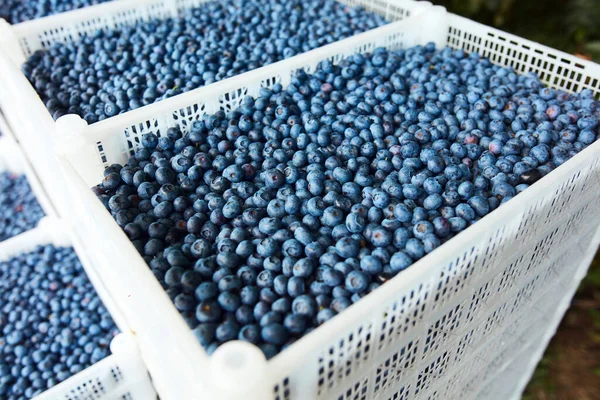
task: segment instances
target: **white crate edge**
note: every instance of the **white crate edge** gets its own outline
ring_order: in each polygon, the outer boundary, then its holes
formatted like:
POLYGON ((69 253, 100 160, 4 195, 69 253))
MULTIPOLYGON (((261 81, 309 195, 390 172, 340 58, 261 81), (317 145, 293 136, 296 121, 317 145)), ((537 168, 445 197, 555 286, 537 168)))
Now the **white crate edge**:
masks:
POLYGON ((56 212, 37 176, 17 142, 12 139, 11 132, 8 126, 0 115, 0 131, 7 136, 0 137, 0 172, 7 171, 21 175, 25 175, 30 186, 37 200, 44 212, 46 216, 55 216, 56 212))
POLYGON ((86 238, 86 247, 106 268, 99 272, 104 282, 110 283, 110 293, 123 312, 132 331, 136 332, 135 338, 145 363, 153 378, 153 385, 162 399, 187 399, 205 391, 206 380, 199 379, 200 371, 208 371, 203 368, 199 369, 197 365, 206 365, 207 357, 193 336, 191 330, 177 312, 168 296, 119 226, 96 221, 94 215, 106 213, 105 218, 112 218, 68 162, 61 161, 61 169, 66 181, 66 188, 75 200, 72 205, 72 216, 78 221, 74 226, 79 235, 86 238))
MULTIPOLYGON (((267 363, 268 372, 265 377, 269 384, 277 384, 288 387, 290 399, 317 398, 315 372, 319 367, 314 364, 304 366, 299 360, 311 359, 315 364, 317 355, 332 342, 332 337, 343 337, 353 323, 373 318, 373 310, 379 308, 399 293, 410 292, 424 275, 430 276, 432 281, 442 273, 449 260, 458 259, 453 249, 469 249, 482 238, 494 240, 495 227, 505 227, 504 234, 516 234, 537 208, 548 207, 548 201, 543 198, 556 198, 565 187, 574 182, 573 178, 585 170, 591 176, 588 185, 598 184, 598 173, 594 168, 599 166, 595 156, 600 150, 600 143, 595 143, 576 157, 554 171, 531 188, 511 201, 511 207, 502 207, 455 238, 444 246, 420 261, 391 281, 320 328, 305 337, 267 363), (323 335, 324 329, 328 330, 329 336, 323 335), (287 374, 288 384, 284 383, 287 374)), ((257 86, 256 82, 272 77, 274 72, 316 63, 315 59, 335 57, 344 49, 351 53, 354 48, 349 44, 358 42, 373 32, 368 32, 343 42, 336 43, 303 55, 292 61, 286 60, 213 85, 210 92, 201 88, 154 105, 143 108, 88 127, 75 121, 68 121, 63 127, 67 136, 59 136, 60 143, 67 145, 61 149, 69 154, 70 161, 63 159, 63 164, 71 171, 70 178, 78 189, 89 192, 79 194, 92 202, 87 185, 98 181, 85 181, 80 174, 85 174, 82 167, 97 162, 90 160, 98 156, 97 143, 123 132, 123 127, 135 125, 147 119, 158 120, 170 111, 185 107, 186 102, 195 104, 233 92, 240 87, 257 86)), ((97 218, 104 219, 107 225, 103 229, 118 229, 107 213, 99 208, 97 218)), ((508 258, 513 261, 529 251, 524 245, 516 243, 512 248, 517 255, 508 258)), ((341 386, 335 390, 326 393, 333 398, 346 392, 349 386, 341 386)), ((588 254, 599 242, 595 236, 590 243, 590 249, 578 250, 580 254, 588 254)), ((594 75, 598 70, 596 64, 580 61, 594 75)), ((220 350, 231 346, 222 346, 210 360, 211 364, 220 357, 220 350)), ((461 26, 476 30, 478 24, 471 26, 460 20, 461 26)), ((430 318, 445 316, 438 310, 431 313, 430 318)), ((545 222, 531 221, 532 230, 545 222)), ((505 33, 485 27, 503 38, 505 33)), ((499 306, 505 298, 499 298, 492 306, 499 306)), ((364 372, 359 371, 352 374, 348 381, 364 372)), ((448 25, 455 22, 455 17, 449 16, 448 25)), ((582 206, 577 201, 573 201, 572 208, 582 206)), ((578 274, 572 278, 577 282, 582 278, 578 274)), ((106 153, 116 148, 104 147, 106 153)), ((368 388, 369 397, 373 394, 373 388, 368 388)), ((458 307, 462 304, 455 299, 453 300, 458 307)), ((567 302, 570 295, 566 295, 563 300, 567 302)), ((414 377, 420 371, 412 371, 414 377)), ((562 57, 563 53, 552 51, 562 57)), ((423 358, 427 361, 436 361, 429 358, 423 358)), ((116 158, 125 156, 121 152, 116 158)), ((435 17, 440 17, 438 10, 435 17)), ((434 389, 428 388, 427 393, 434 389)))
POLYGON ((149 376, 137 349, 134 338, 128 333, 120 333, 110 342, 111 355, 96 363, 39 395, 32 400, 49 400, 79 398, 74 396, 94 396, 89 398, 101 400, 126 399, 137 400, 150 400, 158 398, 150 382, 149 376))
POLYGON ((88 277, 97 293, 121 332, 111 342, 111 355, 87 368, 39 395, 34 398, 38 400, 48 400, 75 395, 89 395, 97 390, 96 399, 114 399, 129 393, 133 400, 140 399, 148 399, 155 394, 146 369, 137 350, 136 345, 122 314, 108 295, 90 264, 90 260, 82 249, 81 243, 68 227, 67 222, 54 217, 44 217, 38 227, 6 240, 0 243, 0 260, 4 261, 17 255, 31 251, 40 245, 51 244, 61 247, 73 247, 88 277))
POLYGON ((15 140, 14 136, 11 129, 8 126, 7 122, 0 109, 0 135, 3 135, 15 140))

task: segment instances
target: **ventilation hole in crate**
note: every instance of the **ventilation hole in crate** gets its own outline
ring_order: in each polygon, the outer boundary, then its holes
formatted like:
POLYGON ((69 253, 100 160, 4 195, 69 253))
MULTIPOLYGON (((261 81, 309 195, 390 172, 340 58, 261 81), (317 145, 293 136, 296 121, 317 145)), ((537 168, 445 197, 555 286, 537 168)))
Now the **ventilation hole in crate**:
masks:
POLYGON ((560 228, 556 228, 547 235, 539 242, 534 246, 533 253, 524 271, 523 275, 520 279, 526 279, 527 275, 533 273, 544 261, 549 259, 549 253, 552 248, 554 243, 554 239, 560 228))
MULTIPOLYGON (((280 81, 280 79, 276 76, 274 77, 272 77, 262 80, 260 86, 266 88, 270 88, 274 85, 280 81)), ((293 73, 292 76, 296 74, 294 73, 293 73)))
POLYGON ((506 316, 509 312, 509 306, 505 303, 498 308, 489 316, 484 323, 483 330, 483 335, 487 335, 494 331, 495 328, 501 324, 506 316))
POLYGON ((114 381, 118 383, 119 382, 123 379, 123 375, 121 370, 119 366, 117 365, 116 365, 112 368, 111 369, 111 373, 114 380, 114 381))
POLYGON ((343 54, 337 54, 331 57, 330 58, 330 62, 331 60, 332 64, 337 65, 345 58, 345 55, 343 54))
POLYGON ((560 259, 548 265, 547 267, 544 281, 548 281, 551 282, 555 280, 560 278, 561 274, 561 270, 560 267, 563 261, 563 258, 558 258, 560 259))
POLYGON ((428 394, 426 398, 423 399, 430 400, 435 400, 442 399, 442 396, 440 392, 436 390, 428 394))
POLYGON ((517 293, 514 298, 514 302, 513 307, 511 313, 516 312, 528 305, 531 304, 532 299, 532 295, 535 291, 537 287, 539 279, 539 276, 536 276, 529 282, 519 291, 517 293))
POLYGON ((24 56, 27 58, 29 58, 33 52, 32 48, 29 43, 29 42, 26 37, 22 37, 19 42, 24 56))
POLYGON ((91 34, 106 27, 106 23, 102 18, 98 17, 99 18, 91 18, 87 20, 82 21, 75 25, 75 30, 78 34, 78 38, 82 37, 88 34, 91 34))
POLYGON ((390 397, 389 398, 388 400, 408 400, 410 397, 410 385, 408 385, 402 387, 390 397))
POLYGON ((374 392, 376 393, 387 389, 391 387, 397 387, 403 380, 409 370, 410 372, 415 363, 419 347, 418 340, 410 342, 378 366, 376 373, 374 392))
POLYGON ((187 135, 189 133, 194 122, 202 119, 202 118, 206 113, 206 105, 203 103, 195 103, 186 107, 173 111, 170 116, 172 125, 177 125, 180 129, 183 135, 187 135))
POLYGON ((498 293, 504 293, 508 291, 512 288, 518 283, 520 274, 520 267, 524 260, 524 256, 522 255, 512 262, 503 270, 499 276, 499 280, 497 284, 496 283, 498 293))
POLYGON ((368 324, 360 327, 338 342, 336 346, 332 346, 319 360, 319 396, 334 388, 352 374, 359 372, 369 358, 372 348, 372 325, 368 324))
POLYGON ((537 228, 538 219, 536 218, 536 214, 541 205, 544 200, 540 200, 540 201, 528 208, 523 215, 519 225, 518 230, 515 235, 515 240, 518 245, 526 241, 525 239, 536 236, 534 234, 537 228))
POLYGON ((454 331, 459 327, 462 315, 462 305, 457 305, 428 328, 427 336, 424 344, 423 357, 427 357, 431 353, 438 351, 448 339, 450 337, 454 335, 454 331))
POLYGON ((107 158, 105 153, 104 148, 101 141, 97 141, 99 142, 96 142, 97 149, 102 163, 106 168, 107 165, 107 158))
POLYGON ((389 346, 409 332, 411 328, 417 325, 422 321, 426 306, 426 303, 429 296, 429 286, 421 285, 420 286, 398 300, 384 310, 384 320, 381 326, 378 347, 378 352, 385 347, 389 346))
POLYGON ((248 94, 248 88, 244 87, 230 92, 220 96, 218 100, 220 105, 220 109, 226 112, 226 113, 236 109, 240 107, 242 103, 243 98, 248 94))
POLYGON ((65 400, 79 400, 83 399, 90 400, 100 399, 104 397, 107 393, 101 380, 97 377, 95 378, 89 379, 85 382, 78 385, 70 389, 65 395, 65 400))
POLYGON ((507 230, 507 226, 503 226, 492 234, 486 242, 484 239, 480 250, 474 261, 475 266, 473 270, 473 276, 481 276, 491 269, 497 264, 499 259, 498 255, 503 247, 506 238, 505 231, 507 230))
POLYGON ((433 298, 432 310, 442 307, 448 301, 456 295, 460 294, 468 282, 473 274, 473 269, 474 261, 477 257, 474 247, 455 260, 446 267, 441 270, 435 294, 433 298))
POLYGON ((346 390, 343 394, 338 397, 338 400, 367 400, 368 380, 367 378, 355 383, 346 390))
MULTIPOLYGON (((126 10, 115 15, 114 14, 113 21, 114 25, 118 28, 131 25, 141 21, 145 19, 142 10, 136 9, 129 9, 131 10, 126 10)), ((156 7, 150 7, 151 12, 149 14, 153 11, 156 12, 156 7)))
POLYGON ((45 48, 50 47, 56 43, 72 42, 74 39, 70 33, 70 31, 64 27, 56 27, 44 31, 39 34, 40 44, 45 48))
POLYGON ((432 383, 445 376, 446 372, 448 366, 449 358, 448 352, 445 352, 439 356, 430 364, 426 367, 418 374, 417 381, 415 388, 415 394, 417 394, 428 389, 432 383))
POLYGON ((388 3, 389 10, 386 14, 386 18, 390 21, 396 21, 404 19, 410 17, 411 13, 409 10, 396 6, 398 5, 388 3))
POLYGON ((466 311, 465 322, 468 323, 472 322, 476 317, 480 310, 482 310, 488 302, 489 298, 493 291, 493 289, 496 285, 492 281, 488 281, 482 285, 479 289, 475 290, 473 294, 470 302, 466 311))
POLYGON ((473 345, 476 339, 476 329, 470 329, 462 336, 458 343, 454 359, 455 362, 458 363, 464 358, 464 356, 473 351, 474 351, 473 345))
POLYGON ((402 48, 406 46, 404 46, 404 42, 405 34, 402 32, 398 32, 400 33, 395 33, 388 36, 387 38, 386 47, 393 50, 397 50, 402 48))
POLYGON ((287 376, 282 382, 275 385, 274 390, 275 400, 289 400, 290 398, 289 379, 287 376))

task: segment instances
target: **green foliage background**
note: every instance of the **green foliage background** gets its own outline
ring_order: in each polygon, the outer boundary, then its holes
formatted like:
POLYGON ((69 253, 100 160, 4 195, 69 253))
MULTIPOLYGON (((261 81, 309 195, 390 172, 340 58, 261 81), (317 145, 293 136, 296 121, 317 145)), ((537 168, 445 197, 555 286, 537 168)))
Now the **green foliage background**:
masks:
POLYGON ((591 56, 596 62, 600 62, 600 0, 431 0, 433 3, 444 6, 450 11, 477 21, 529 39, 564 51, 572 54, 577 53, 591 56))

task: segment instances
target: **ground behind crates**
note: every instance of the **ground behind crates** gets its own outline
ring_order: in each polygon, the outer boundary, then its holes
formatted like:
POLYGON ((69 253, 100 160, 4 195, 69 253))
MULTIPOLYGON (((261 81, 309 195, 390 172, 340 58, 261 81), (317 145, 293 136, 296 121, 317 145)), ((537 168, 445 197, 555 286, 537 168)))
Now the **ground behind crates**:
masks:
POLYGON ((524 395, 522 400, 600 400, 600 253, 599 251, 587 276, 579 289, 571 306, 562 321, 557 333, 551 342, 530 383, 524 395))

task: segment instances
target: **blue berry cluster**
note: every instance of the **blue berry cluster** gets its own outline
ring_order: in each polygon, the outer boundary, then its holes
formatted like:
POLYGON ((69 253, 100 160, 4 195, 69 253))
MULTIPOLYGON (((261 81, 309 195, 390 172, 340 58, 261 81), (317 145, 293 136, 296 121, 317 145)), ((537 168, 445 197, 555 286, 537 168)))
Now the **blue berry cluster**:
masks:
POLYGON ((30 187, 26 177, 23 175, 18 175, 8 172, 2 172, 0 175, 0 241, 2 241, 36 227, 39 221, 44 215, 43 211, 30 187))
POLYGON ((191 9, 178 19, 152 20, 114 30, 100 31, 71 44, 58 44, 45 51, 37 51, 23 66, 23 70, 55 119, 67 113, 78 114, 91 123, 254 69, 385 24, 384 18, 359 8, 351 8, 333 0, 226 0, 203 3, 199 8, 191 9))
POLYGON ((0 262, 0 398, 10 400, 15 399, 29 399, 109 355, 109 343, 117 333, 117 329, 86 275, 80 262, 72 248, 58 248, 50 245, 36 247, 32 252, 0 262))
POLYGON ((159 137, 152 133, 142 136, 142 146, 124 166, 113 165, 106 169, 104 181, 93 189, 137 248, 203 345, 210 353, 221 343, 238 338, 259 345, 268 358, 342 311, 560 165, 598 138, 599 108, 590 91, 572 96, 543 86, 534 74, 519 76, 512 69, 499 67, 479 55, 427 46, 392 52, 377 48, 372 54, 351 56, 337 65, 324 60, 313 75, 298 70, 287 89, 276 83, 272 89, 262 88, 258 98, 246 97, 238 110, 207 115, 194 123, 186 137, 175 126, 159 137))
POLYGON ((26 1, 22 0, 2 0, 0 3, 0 18, 4 19, 10 23, 14 24, 55 14, 85 7, 105 2, 111 0, 30 0, 26 1))

